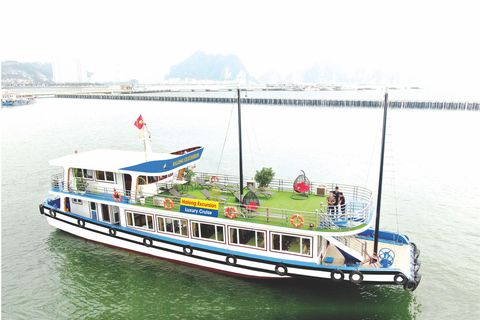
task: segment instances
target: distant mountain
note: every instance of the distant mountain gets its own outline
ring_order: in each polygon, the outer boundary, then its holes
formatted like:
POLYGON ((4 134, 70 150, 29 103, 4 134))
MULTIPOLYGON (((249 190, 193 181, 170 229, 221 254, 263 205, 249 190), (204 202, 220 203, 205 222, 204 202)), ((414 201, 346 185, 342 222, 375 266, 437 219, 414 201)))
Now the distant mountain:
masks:
POLYGON ((219 54, 215 55, 211 54, 207 54, 201 51, 197 51, 191 56, 179 64, 171 66, 169 74, 165 76, 165 79, 173 79, 177 78, 183 80, 187 79, 206 80, 221 81, 244 80, 250 80, 251 78, 243 64, 240 58, 234 55, 223 55, 219 54))
POLYGON ((8 84, 9 83, 44 83, 53 81, 53 76, 52 67, 51 63, 33 62, 2 61, 1 64, 2 73, 1 75, 2 83, 8 84))

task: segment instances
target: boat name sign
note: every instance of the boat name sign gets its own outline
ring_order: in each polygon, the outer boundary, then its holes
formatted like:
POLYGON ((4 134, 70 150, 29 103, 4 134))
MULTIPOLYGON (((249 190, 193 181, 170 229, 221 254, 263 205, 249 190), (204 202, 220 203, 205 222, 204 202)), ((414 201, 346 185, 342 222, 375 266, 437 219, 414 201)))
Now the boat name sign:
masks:
POLYGON ((206 216, 213 217, 218 217, 219 202, 201 200, 191 199, 182 198, 180 203, 181 207, 180 208, 180 212, 186 213, 206 216))

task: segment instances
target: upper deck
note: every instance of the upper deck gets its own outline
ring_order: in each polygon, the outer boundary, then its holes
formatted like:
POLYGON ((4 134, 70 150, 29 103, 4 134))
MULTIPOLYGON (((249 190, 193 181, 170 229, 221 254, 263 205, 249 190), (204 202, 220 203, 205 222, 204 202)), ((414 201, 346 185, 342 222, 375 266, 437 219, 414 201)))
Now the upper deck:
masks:
MULTIPOLYGON (((302 197, 303 200, 296 200, 291 198, 295 193, 292 180, 274 179, 270 185, 269 190, 274 194, 270 196, 258 195, 261 205, 254 210, 247 209, 240 204, 234 192, 220 190, 215 187, 209 188, 212 195, 211 201, 219 201, 218 219, 229 219, 224 213, 226 207, 234 207, 237 212, 235 220, 287 228, 324 232, 356 233, 366 228, 371 224, 373 215, 372 204, 372 192, 366 188, 355 186, 333 183, 324 183, 310 182, 310 190, 307 197, 302 197), (329 191, 333 190, 337 185, 346 198, 345 215, 341 210, 329 212, 326 201, 329 191), (294 220, 299 227, 295 227, 291 221, 294 215, 302 216, 294 220), (220 195, 223 199, 214 199, 220 195)), ((149 211, 153 209, 164 209, 163 203, 164 199, 170 199, 175 203, 170 212, 180 213, 180 197, 175 197, 168 190, 174 187, 182 194, 193 196, 200 200, 206 200, 206 197, 200 192, 205 188, 194 182, 172 180, 159 182, 144 186, 151 192, 143 192, 144 203, 139 194, 133 191, 124 191, 119 185, 115 186, 88 184, 85 194, 79 196, 89 198, 133 205, 142 207, 149 211), (121 195, 121 200, 114 201, 114 191, 121 195)), ((238 176, 201 173, 195 173, 202 180, 208 180, 212 176, 217 177, 219 182, 229 187, 238 187, 239 180, 238 176)), ((64 177, 60 174, 52 177, 52 192, 75 193, 65 182, 64 177)), ((244 184, 254 184, 253 179, 246 178, 244 184)), ((245 186, 244 195, 249 191, 245 186)))

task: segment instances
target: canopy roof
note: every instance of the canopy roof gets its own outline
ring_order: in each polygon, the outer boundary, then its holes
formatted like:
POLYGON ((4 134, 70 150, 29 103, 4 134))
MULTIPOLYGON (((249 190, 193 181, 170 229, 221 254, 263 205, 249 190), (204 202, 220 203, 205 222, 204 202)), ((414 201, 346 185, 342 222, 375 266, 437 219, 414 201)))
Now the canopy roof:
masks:
POLYGON ((66 168, 78 168, 103 171, 107 171, 125 173, 135 173, 141 175, 149 175, 151 176, 167 174, 192 165, 200 159, 203 151, 203 147, 196 147, 193 151, 182 154, 158 153, 151 153, 148 157, 148 161, 145 161, 145 153, 141 152, 114 150, 107 150, 103 149, 77 153, 55 159, 49 161, 50 165, 59 166, 66 168))

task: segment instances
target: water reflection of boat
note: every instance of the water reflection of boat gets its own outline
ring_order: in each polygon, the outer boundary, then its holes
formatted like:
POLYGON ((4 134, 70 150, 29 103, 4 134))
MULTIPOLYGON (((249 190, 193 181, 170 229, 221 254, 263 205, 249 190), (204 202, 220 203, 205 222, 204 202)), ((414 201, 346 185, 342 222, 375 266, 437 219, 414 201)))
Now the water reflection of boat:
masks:
POLYGON ((303 174, 293 182, 277 178, 271 182, 267 191, 258 190, 252 181, 244 180, 240 158, 240 176, 225 175, 196 172, 196 183, 192 184, 189 172, 199 163, 204 147, 193 147, 170 153, 152 153, 150 134, 141 117, 134 124, 140 129, 146 152, 99 150, 74 154, 49 161, 51 165, 63 167, 63 172, 52 177, 50 193, 57 197, 40 205, 40 211, 51 225, 80 237, 108 245, 218 272, 252 278, 272 279, 289 278, 326 279, 336 282, 401 285, 408 291, 414 291, 420 281, 418 256, 420 251, 405 235, 371 228, 379 213, 375 214, 372 192, 364 187, 311 181, 303 174), (347 201, 332 208, 328 208, 325 195, 338 186, 347 201), (247 184, 249 192, 243 192, 247 184))

